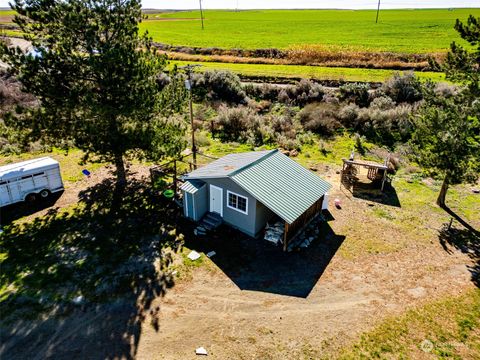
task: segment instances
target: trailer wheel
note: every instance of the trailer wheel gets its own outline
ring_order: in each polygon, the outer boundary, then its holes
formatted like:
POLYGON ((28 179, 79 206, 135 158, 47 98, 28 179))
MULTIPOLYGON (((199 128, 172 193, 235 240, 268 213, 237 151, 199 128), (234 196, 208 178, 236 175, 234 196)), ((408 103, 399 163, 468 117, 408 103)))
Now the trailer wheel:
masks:
POLYGON ((31 193, 29 194, 25 197, 25 201, 31 203, 36 201, 37 197, 37 195, 35 193, 31 193))
POLYGON ((50 192, 46 189, 43 190, 39 192, 41 193, 39 193, 41 198, 44 199, 48 198, 50 194, 50 192))

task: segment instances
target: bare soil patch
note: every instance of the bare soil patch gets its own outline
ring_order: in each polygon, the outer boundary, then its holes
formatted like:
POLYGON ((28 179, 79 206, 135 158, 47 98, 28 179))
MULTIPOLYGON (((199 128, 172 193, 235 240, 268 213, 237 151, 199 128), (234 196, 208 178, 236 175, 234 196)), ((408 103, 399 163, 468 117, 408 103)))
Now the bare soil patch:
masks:
POLYGON ((0 15, 0 23, 11 23, 13 19, 13 16, 11 15, 0 15))

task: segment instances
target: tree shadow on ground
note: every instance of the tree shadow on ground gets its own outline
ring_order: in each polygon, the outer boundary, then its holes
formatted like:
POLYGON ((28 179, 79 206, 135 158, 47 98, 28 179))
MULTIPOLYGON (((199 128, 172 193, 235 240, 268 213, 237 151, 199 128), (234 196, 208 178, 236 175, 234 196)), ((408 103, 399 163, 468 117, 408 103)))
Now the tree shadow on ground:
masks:
POLYGON ((401 205, 397 193, 395 189, 390 182, 386 182, 384 188, 383 192, 380 190, 379 185, 374 183, 370 183, 356 182, 349 189, 353 196, 353 197, 361 199, 395 207, 401 207, 401 205))
POLYGON ((154 297, 163 296, 169 287, 173 286, 173 279, 165 270, 172 260, 165 248, 178 249, 179 243, 170 230, 175 228, 178 210, 169 202, 153 193, 146 182, 135 180, 129 182, 121 201, 116 202, 112 192, 115 184, 109 179, 80 193, 78 205, 63 211, 55 209, 29 223, 12 223, 4 227, 4 231, 0 236, 1 270, 1 338, 0 357, 12 359, 38 359, 51 358, 60 359, 87 358, 92 359, 119 358, 134 359, 140 335, 141 323, 148 317, 158 331, 158 309, 150 309, 154 297))
POLYGON ((320 222, 320 236, 308 248, 292 252, 283 252, 282 248, 262 239, 253 239, 225 225, 219 228, 214 234, 203 240, 192 237, 186 238, 186 246, 206 253, 213 250, 217 253, 210 259, 242 290, 249 290, 267 292, 276 294, 306 298, 314 287, 346 237, 335 234, 327 222, 320 222))
POLYGON ((439 232, 439 240, 442 246, 448 253, 452 253, 450 246, 468 255, 473 260, 473 265, 468 265, 468 270, 470 271, 472 280, 475 285, 480 288, 480 235, 478 231, 466 228, 450 227, 447 223, 439 232))
POLYGON ((451 209, 447 206, 443 206, 442 208, 451 216, 456 220, 463 226, 468 230, 474 234, 475 234, 478 236, 480 236, 480 231, 479 231, 472 226, 466 221, 463 219, 451 209))
POLYGON ((64 192, 62 191, 51 194, 47 199, 38 199, 34 201, 30 202, 22 202, 10 205, 4 207, 0 207, 0 226, 5 226, 20 218, 31 215, 37 212, 50 207, 54 206, 55 204, 64 192))

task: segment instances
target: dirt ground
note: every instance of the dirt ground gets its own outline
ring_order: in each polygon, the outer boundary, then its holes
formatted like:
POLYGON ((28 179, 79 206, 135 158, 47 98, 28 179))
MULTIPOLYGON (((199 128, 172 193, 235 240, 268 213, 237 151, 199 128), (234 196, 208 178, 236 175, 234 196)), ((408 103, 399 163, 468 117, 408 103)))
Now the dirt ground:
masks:
MULTIPOLYGON (((372 235, 408 244, 397 251, 367 254, 350 259, 339 254, 352 234, 337 232, 348 227, 353 218, 362 219, 369 206, 367 202, 354 199, 339 188, 335 173, 331 170, 329 181, 335 182, 330 201, 333 220, 329 222, 337 241, 328 238, 315 243, 304 253, 286 255, 296 257, 297 262, 268 253, 256 253, 260 258, 243 267, 244 274, 235 274, 221 261, 213 259, 213 268, 200 268, 195 270, 190 281, 178 284, 157 304, 161 307, 160 331, 156 332, 149 324, 144 324, 137 352, 137 359, 194 359, 194 349, 203 345, 209 352, 209 357, 216 359, 261 359, 316 358, 334 353, 336 349, 349 343, 361 332, 367 330, 387 316, 399 314, 409 308, 446 295, 457 295, 472 287, 471 274, 466 266, 472 261, 459 252, 446 253, 438 241, 438 231, 429 228, 430 240, 418 243, 386 228, 372 231, 372 235), (343 203, 341 211, 332 206, 334 198, 339 198, 343 203), (280 288, 271 285, 272 280, 281 283, 280 288), (308 289, 297 294, 290 289, 308 289), (304 267, 298 266, 298 262, 310 264, 304 267), (286 266, 279 266, 277 262, 287 262, 286 266)), ((365 232, 365 227, 351 230, 365 232)))
MULTIPOLYGON (((178 279, 175 286, 164 297, 155 299, 152 309, 159 308, 159 328, 153 327, 149 316, 132 330, 132 322, 124 319, 133 312, 128 306, 106 310, 100 306, 94 310, 81 311, 68 319, 37 327, 31 321, 21 326, 42 332, 26 348, 44 358, 79 358, 194 359, 196 347, 205 346, 211 359, 261 359, 316 358, 334 353, 387 316, 401 313, 411 307, 448 295, 460 294, 473 286, 468 268, 472 261, 468 256, 458 251, 446 252, 438 240, 438 229, 427 226, 420 230, 423 241, 417 241, 416 233, 389 226, 377 227, 366 224, 356 228, 350 224, 361 224, 370 211, 370 202, 353 198, 345 190, 340 190, 335 169, 330 169, 326 178, 335 185, 330 194, 332 220, 328 222, 326 236, 313 243, 307 251, 285 254, 265 243, 234 236, 222 238, 203 243, 186 245, 199 251, 216 250, 218 255, 191 270, 188 276, 178 279), (368 241, 375 237, 380 249, 393 249, 386 251, 363 251, 360 256, 350 256, 346 250, 359 237, 368 241), (336 197, 342 201, 342 209, 333 208, 333 201, 336 197), (115 351, 119 337, 122 351, 115 351), (81 333, 83 337, 73 336, 81 333)), ((92 173, 91 177, 68 185, 65 192, 53 206, 65 207, 76 202, 80 191, 108 176, 109 169, 103 168, 92 173)), ((23 345, 11 337, 0 349, 0 353, 23 345)), ((146 167, 132 167, 138 175, 146 175, 146 167)), ((29 219, 44 214, 48 209, 29 215, 29 219)), ((23 358, 20 354, 11 358, 23 358)))

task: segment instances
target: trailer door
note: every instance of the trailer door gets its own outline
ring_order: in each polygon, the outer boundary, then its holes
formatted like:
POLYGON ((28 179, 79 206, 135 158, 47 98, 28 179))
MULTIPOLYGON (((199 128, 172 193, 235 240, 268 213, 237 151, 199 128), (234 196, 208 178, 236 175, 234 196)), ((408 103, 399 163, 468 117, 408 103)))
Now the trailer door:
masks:
POLYGON ((12 203, 12 201, 10 193, 8 187, 8 185, 6 181, 0 181, 0 206, 4 206, 8 204, 12 203))
POLYGON ((7 187, 9 188, 7 189, 10 193, 10 197, 11 195, 12 202, 16 202, 23 201, 23 197, 21 195, 21 191, 19 182, 20 180, 16 179, 18 180, 13 180, 9 181, 7 187))

